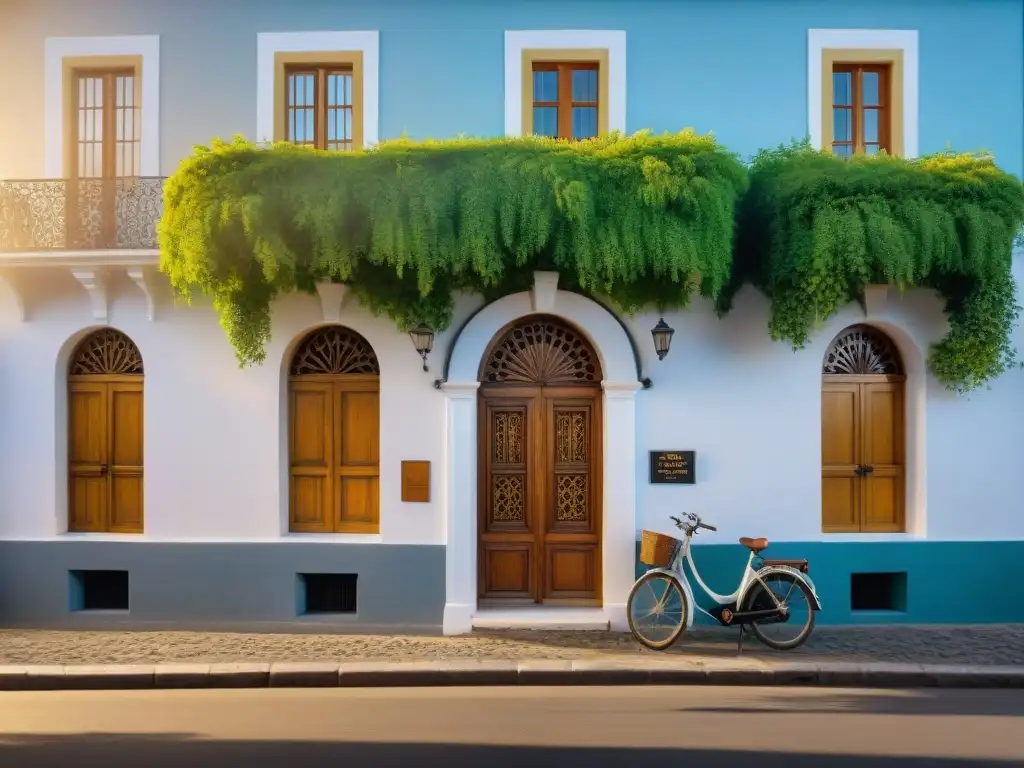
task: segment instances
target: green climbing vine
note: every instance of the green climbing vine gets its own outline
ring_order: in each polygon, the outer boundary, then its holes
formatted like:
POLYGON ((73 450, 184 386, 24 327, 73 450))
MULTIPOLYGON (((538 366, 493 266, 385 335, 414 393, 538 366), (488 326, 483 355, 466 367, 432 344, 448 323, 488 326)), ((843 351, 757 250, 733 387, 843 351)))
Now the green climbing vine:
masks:
POLYGON ((1017 178, 999 169, 988 156, 947 152, 911 160, 881 156, 845 160, 810 149, 805 142, 759 152, 750 165, 750 187, 738 209, 738 236, 733 278, 719 297, 719 311, 727 311, 736 290, 746 281, 758 286, 771 300, 770 331, 772 338, 789 340, 796 349, 804 345, 813 326, 860 296, 868 283, 889 283, 902 290, 916 287, 933 289, 944 298, 951 331, 930 351, 929 368, 946 387, 962 393, 976 389, 1016 364, 1011 335, 1019 314, 1011 269, 1012 245, 1024 222, 1024 187, 1017 178))
POLYGON ((412 142, 398 139, 358 153, 328 153, 282 144, 263 149, 238 138, 197 148, 166 182, 164 215, 159 227, 161 266, 177 291, 188 298, 196 290, 211 296, 241 365, 263 362, 271 330, 270 305, 276 295, 293 290, 311 291, 320 280, 344 281, 372 312, 388 314, 402 329, 423 321, 439 331, 450 325, 454 291, 504 293, 525 282, 534 269, 558 269, 562 286, 608 296, 628 313, 652 303, 663 307, 684 306, 695 292, 715 299, 729 280, 732 268, 735 208, 747 185, 743 164, 711 137, 687 131, 673 135, 620 135, 574 143, 541 138, 412 142))
POLYGON ((211 296, 241 365, 262 362, 271 331, 270 306, 276 295, 293 290, 314 291, 318 280, 344 281, 372 312, 389 315, 403 330, 422 321, 439 331, 450 325, 455 292, 479 292, 491 298, 528 287, 534 269, 557 269, 562 287, 608 296, 627 314, 647 305, 684 307, 696 292, 715 301, 724 313, 741 284, 752 282, 771 299, 770 335, 802 347, 813 328, 875 283, 933 289, 944 298, 951 331, 930 351, 929 368, 949 389, 973 391, 1017 363, 1011 335, 1019 314, 1011 269, 1012 243, 1024 222, 1024 185, 985 156, 947 152, 913 160, 879 157, 842 160, 799 143, 759 152, 747 168, 709 136, 686 131, 672 135, 636 134, 569 143, 542 138, 387 142, 362 153, 326 153, 279 143, 262 149, 240 138, 197 148, 166 182, 164 215, 159 227, 161 266, 178 292, 189 298, 195 290, 211 296))

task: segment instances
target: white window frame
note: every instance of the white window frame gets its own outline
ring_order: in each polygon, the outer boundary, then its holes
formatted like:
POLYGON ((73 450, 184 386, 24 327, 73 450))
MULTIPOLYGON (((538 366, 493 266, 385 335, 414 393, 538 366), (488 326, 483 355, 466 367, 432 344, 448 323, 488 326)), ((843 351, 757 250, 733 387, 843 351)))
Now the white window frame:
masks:
POLYGON ((918 30, 855 29, 808 29, 808 128, 811 144, 816 150, 825 146, 822 134, 823 101, 822 86, 822 50, 827 49, 894 49, 903 51, 903 156, 907 158, 917 157, 919 149, 919 85, 918 30))
POLYGON ((358 51, 362 53, 363 88, 362 92, 363 148, 367 148, 379 142, 379 31, 360 31, 263 32, 257 35, 257 113, 256 140, 267 144, 273 141, 275 121, 275 53, 290 53, 358 51))
POLYGON ((522 136, 523 116, 522 90, 523 66, 522 54, 524 49, 607 49, 609 65, 606 75, 608 79, 608 131, 626 132, 626 32, 619 30, 506 30, 505 36, 505 136, 516 137, 522 136))
POLYGON ((140 147, 139 175, 143 177, 160 177, 160 35, 140 35, 104 37, 49 37, 45 39, 45 177, 50 178, 62 178, 64 174, 65 133, 63 96, 64 59, 94 56, 140 56, 142 60, 141 84, 140 147))

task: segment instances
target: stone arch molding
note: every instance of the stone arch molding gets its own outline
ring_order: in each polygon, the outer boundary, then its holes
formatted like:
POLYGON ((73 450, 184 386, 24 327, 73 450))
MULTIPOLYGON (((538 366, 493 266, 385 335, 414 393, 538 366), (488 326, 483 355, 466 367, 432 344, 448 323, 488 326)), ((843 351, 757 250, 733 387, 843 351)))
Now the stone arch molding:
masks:
POLYGON ((446 599, 442 631, 450 635, 470 632, 477 614, 477 469, 478 465, 477 398, 481 361, 497 335, 515 321, 537 313, 560 318, 584 335, 597 353, 602 371, 604 450, 602 544, 602 613, 612 630, 627 630, 625 603, 635 577, 636 505, 636 392, 640 389, 632 347, 625 330, 606 309, 583 295, 557 290, 557 274, 538 272, 532 291, 509 295, 483 308, 467 324, 455 341, 446 382, 440 386, 446 397, 446 448, 444 480, 446 547, 446 599))
POLYGON ((626 384, 637 383, 636 364, 631 344, 624 329, 604 307, 582 295, 565 291, 556 291, 550 306, 536 300, 538 292, 536 287, 533 292, 525 292, 509 295, 485 307, 470 320, 459 336, 452 354, 447 381, 453 384, 477 382, 481 361, 493 339, 502 329, 519 318, 540 313, 556 316, 567 322, 586 336, 598 354, 605 382, 626 384))

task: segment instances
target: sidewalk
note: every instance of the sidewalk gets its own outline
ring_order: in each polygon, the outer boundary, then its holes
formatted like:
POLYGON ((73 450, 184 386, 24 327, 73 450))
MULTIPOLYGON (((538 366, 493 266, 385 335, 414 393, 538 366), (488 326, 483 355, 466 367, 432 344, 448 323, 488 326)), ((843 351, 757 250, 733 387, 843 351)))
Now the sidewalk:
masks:
POLYGON ((333 686, 681 684, 728 685, 810 685, 892 687, 1024 687, 1024 624, 971 627, 922 627, 818 628, 806 646, 790 653, 770 651, 748 637, 742 655, 736 654, 736 631, 699 630, 686 635, 669 651, 660 653, 644 650, 627 635, 605 632, 490 632, 461 637, 206 633, 196 632, 63 632, 0 630, 0 690, 233 687, 333 686))

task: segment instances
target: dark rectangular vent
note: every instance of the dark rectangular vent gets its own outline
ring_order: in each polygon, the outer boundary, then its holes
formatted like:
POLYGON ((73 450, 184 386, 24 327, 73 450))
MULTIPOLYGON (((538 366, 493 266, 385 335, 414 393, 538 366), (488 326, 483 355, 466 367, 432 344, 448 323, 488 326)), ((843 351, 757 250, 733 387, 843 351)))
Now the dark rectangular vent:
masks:
POLYGON ((334 613, 355 613, 357 609, 357 574, 300 574, 303 587, 305 608, 304 613, 309 614, 334 613))
POLYGON ((851 610, 856 611, 886 611, 905 612, 907 608, 907 572, 894 572, 890 573, 851 573, 851 610))
POLYGON ((72 610, 87 611, 129 611, 129 571, 95 570, 71 571, 71 581, 72 595, 71 606, 72 610))

